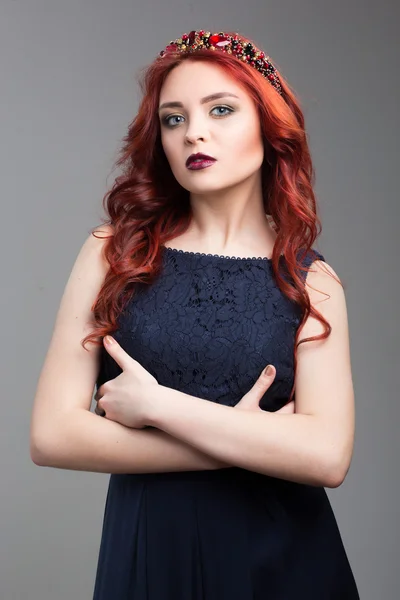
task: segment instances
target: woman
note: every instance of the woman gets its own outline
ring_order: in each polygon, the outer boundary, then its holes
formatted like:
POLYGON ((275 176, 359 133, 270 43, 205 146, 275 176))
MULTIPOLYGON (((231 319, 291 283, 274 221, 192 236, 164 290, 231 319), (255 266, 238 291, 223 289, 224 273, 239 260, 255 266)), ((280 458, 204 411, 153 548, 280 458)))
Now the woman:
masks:
POLYGON ((66 286, 49 349, 39 381, 32 418, 31 455, 37 465, 111 473, 107 498, 93 600, 300 600, 350 600, 360 598, 325 487, 339 487, 350 468, 354 437, 354 404, 345 298, 341 282, 321 254, 312 248, 320 226, 313 189, 314 174, 301 110, 293 92, 271 61, 247 39, 234 33, 193 31, 168 45, 147 69, 142 83, 143 99, 126 137, 118 164, 123 170, 106 196, 108 217, 101 237, 90 235, 82 247, 66 286), (95 383, 97 406, 95 414, 89 411, 95 383))

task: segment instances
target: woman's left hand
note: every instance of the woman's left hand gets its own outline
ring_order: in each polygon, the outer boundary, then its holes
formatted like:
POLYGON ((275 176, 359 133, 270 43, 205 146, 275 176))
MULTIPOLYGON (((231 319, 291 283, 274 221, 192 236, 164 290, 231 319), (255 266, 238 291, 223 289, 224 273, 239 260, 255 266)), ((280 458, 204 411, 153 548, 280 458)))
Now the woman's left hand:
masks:
POLYGON ((95 413, 100 414, 97 409, 105 411, 105 417, 131 428, 141 429, 147 426, 149 410, 156 397, 158 384, 157 380, 143 367, 127 353, 123 349, 115 339, 111 337, 111 344, 106 340, 111 336, 105 336, 104 341, 104 347, 110 355, 124 371, 115 378, 106 382, 100 386, 94 397, 98 403, 95 413))

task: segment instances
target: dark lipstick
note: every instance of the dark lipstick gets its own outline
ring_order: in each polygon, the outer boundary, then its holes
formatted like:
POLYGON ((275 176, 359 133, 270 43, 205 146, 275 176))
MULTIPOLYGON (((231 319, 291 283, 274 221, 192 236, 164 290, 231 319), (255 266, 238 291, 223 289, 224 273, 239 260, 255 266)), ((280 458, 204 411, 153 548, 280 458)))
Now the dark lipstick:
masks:
POLYGON ((212 165, 216 162, 216 159, 208 155, 201 153, 197 153, 189 156, 186 162, 187 169, 195 170, 202 169, 212 165))

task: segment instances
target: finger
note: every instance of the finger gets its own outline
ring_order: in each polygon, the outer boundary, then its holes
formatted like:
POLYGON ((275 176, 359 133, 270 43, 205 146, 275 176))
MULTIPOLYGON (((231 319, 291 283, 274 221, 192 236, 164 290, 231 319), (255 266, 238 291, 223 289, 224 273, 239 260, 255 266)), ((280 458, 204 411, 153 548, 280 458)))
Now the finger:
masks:
POLYGON ((276 373, 276 369, 271 364, 272 370, 267 376, 265 369, 261 374, 254 384, 252 388, 242 397, 238 404, 238 408, 255 408, 259 407, 260 400, 265 393, 268 388, 271 384, 274 378, 276 373))
POLYGON ((105 416, 106 413, 104 409, 103 409, 97 405, 96 404, 95 410, 95 414, 99 415, 100 416, 105 416))
POLYGON ((123 370, 127 369, 137 363, 120 345, 112 336, 106 336, 103 338, 104 346, 110 355, 117 363, 123 370))
POLYGON ((256 381, 253 387, 255 391, 263 394, 267 388, 271 385, 274 379, 276 374, 276 370, 274 366, 270 364, 263 370, 259 377, 256 381))
POLYGON ((98 387, 98 388, 94 396, 95 401, 99 401, 104 395, 106 390, 105 389, 105 384, 109 382, 107 382, 98 387))
POLYGON ((107 397, 105 396, 101 398, 100 398, 96 406, 98 411, 100 411, 100 414, 105 414, 107 407, 109 410, 110 406, 106 406, 107 402, 107 397))

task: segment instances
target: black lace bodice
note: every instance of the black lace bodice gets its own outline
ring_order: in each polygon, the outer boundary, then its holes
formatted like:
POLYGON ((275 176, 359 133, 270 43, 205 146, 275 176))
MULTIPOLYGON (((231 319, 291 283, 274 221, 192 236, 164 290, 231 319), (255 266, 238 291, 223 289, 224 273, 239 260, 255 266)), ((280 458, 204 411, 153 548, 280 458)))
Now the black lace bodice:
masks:
MULTIPOLYGON (((267 364, 272 363, 276 369, 275 380, 261 400, 260 407, 265 410, 274 411, 282 407, 288 400, 293 384, 293 357, 295 333, 301 319, 300 308, 280 291, 273 276, 272 261, 267 258, 240 258, 190 252, 165 247, 163 251, 163 268, 156 280, 149 286, 141 285, 119 318, 118 329, 113 335, 125 350, 157 379, 160 384, 195 396, 233 407, 251 387, 267 364)), ((97 386, 119 375, 122 371, 103 347, 97 386)), ((302 264, 308 267, 314 258, 325 260, 316 250, 314 257, 309 252, 302 260, 302 264)), ((298 272, 305 279, 306 273, 298 272)))

